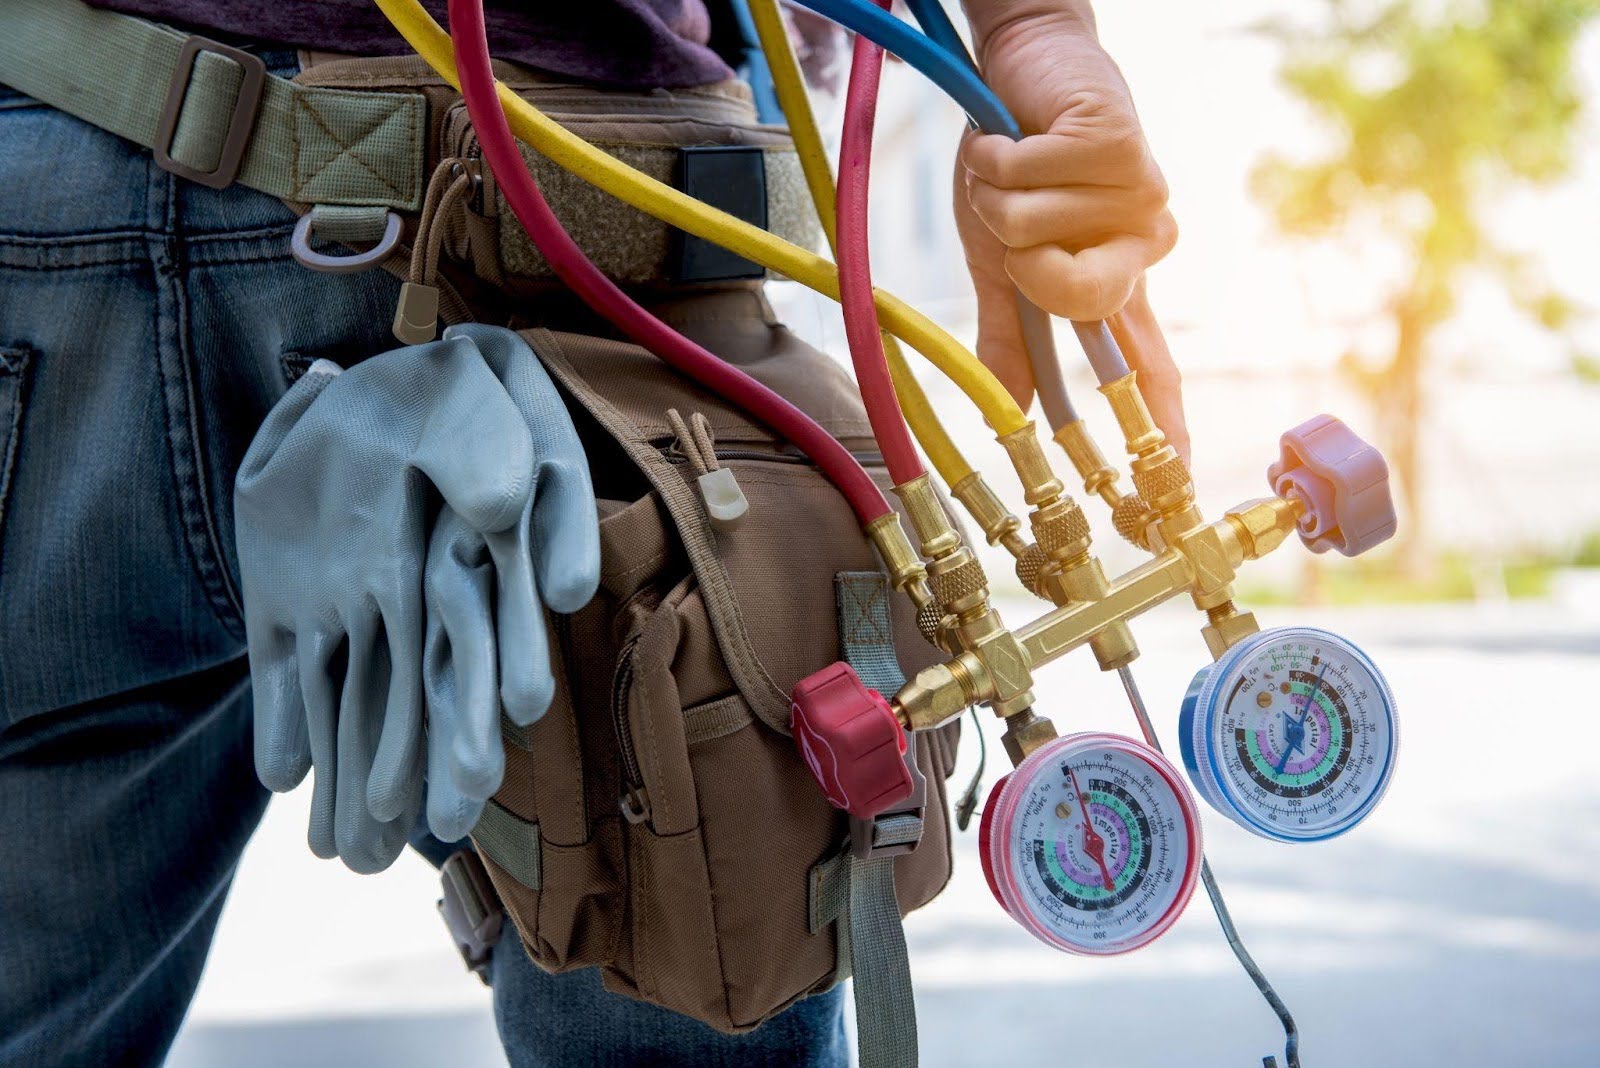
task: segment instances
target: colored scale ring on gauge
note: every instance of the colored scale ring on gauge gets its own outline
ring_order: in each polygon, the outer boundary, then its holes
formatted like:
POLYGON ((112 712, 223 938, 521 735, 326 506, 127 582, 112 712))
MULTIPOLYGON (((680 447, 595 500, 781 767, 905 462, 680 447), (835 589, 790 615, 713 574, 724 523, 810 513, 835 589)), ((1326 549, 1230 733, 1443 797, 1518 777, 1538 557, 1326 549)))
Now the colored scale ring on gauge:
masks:
MULTIPOLYGON (((1028 932, 1049 946, 1078 955, 1108 956, 1128 952, 1148 944, 1172 926, 1188 904, 1198 880, 1202 847, 1198 810, 1180 773, 1159 753, 1128 737, 1106 733, 1080 733, 1053 740, 1029 756, 1018 768, 994 784, 980 825, 979 852, 986 881, 999 904, 1028 932), (1014 826, 1039 782, 1049 775, 1047 763, 1084 763, 1100 752, 1131 758, 1169 790, 1181 820, 1175 820, 1184 854, 1176 891, 1160 913, 1138 924, 1126 934, 1100 942, 1073 941, 1056 933, 1038 917, 1013 869, 1014 826)), ((1115 789, 1084 790, 1075 782, 1072 789, 1096 795, 1090 806, 1109 818, 1110 841, 1100 843, 1100 854, 1113 860, 1109 865, 1095 856, 1099 869, 1076 872, 1061 842, 1042 860, 1055 876, 1053 894, 1058 902, 1075 910, 1092 911, 1119 906, 1138 890, 1148 868, 1129 874, 1134 864, 1148 865, 1159 829, 1151 827, 1151 819, 1161 813, 1146 813, 1132 797, 1120 797, 1115 789), (1066 884, 1084 885, 1088 891, 1081 895, 1067 891, 1066 884), (1103 896, 1094 885, 1103 877, 1110 883, 1103 896)))
MULTIPOLYGON (((1183 700, 1179 729, 1182 758, 1197 792, 1219 812, 1251 832, 1278 842, 1308 842, 1325 840, 1347 832, 1367 817, 1382 799, 1391 779, 1399 740, 1392 691, 1372 660, 1346 639, 1318 627, 1286 627, 1263 631, 1231 649, 1221 660, 1196 674, 1183 700), (1218 716, 1224 712, 1225 688, 1236 687, 1253 655, 1272 645, 1296 640, 1332 648, 1371 678, 1387 735, 1381 764, 1359 803, 1334 819, 1299 832, 1295 825, 1263 818, 1248 791, 1224 772, 1224 754, 1214 742, 1218 716)), ((1287 745, 1279 739, 1276 750, 1269 730, 1237 731, 1245 737, 1234 744, 1239 765, 1258 792, 1290 802, 1318 794, 1324 784, 1347 774, 1355 733, 1364 728, 1335 686, 1324 683, 1327 664, 1317 676, 1291 670, 1284 685, 1303 687, 1300 721, 1285 722, 1287 745)))

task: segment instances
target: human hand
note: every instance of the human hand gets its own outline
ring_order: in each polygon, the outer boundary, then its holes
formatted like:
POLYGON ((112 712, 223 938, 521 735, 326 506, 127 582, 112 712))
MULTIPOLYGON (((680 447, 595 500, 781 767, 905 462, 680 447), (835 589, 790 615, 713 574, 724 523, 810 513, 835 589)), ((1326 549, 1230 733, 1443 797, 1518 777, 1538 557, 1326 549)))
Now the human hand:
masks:
POLYGON ((968 0, 974 33, 985 78, 1028 134, 1021 141, 973 132, 964 138, 957 164, 954 201, 956 219, 977 293, 979 313, 978 353, 1022 404, 1030 402, 1034 386, 1015 300, 1016 290, 1053 315, 1084 321, 1113 318, 1113 332, 1140 342, 1127 355, 1157 419, 1173 440, 1186 442, 1175 371, 1146 304, 1131 317, 1141 329, 1119 329, 1114 316, 1129 304, 1146 268, 1165 256, 1176 240, 1176 225, 1166 206, 1167 186, 1152 156, 1122 74, 1100 46, 1085 5, 1037 0, 990 4, 968 0))

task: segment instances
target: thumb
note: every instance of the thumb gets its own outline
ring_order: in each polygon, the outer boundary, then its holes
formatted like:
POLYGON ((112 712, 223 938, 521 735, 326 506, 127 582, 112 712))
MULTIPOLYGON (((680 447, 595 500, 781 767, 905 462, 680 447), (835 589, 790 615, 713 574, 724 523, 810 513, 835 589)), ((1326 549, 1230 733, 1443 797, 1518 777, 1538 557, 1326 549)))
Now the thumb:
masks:
POLYGON ((1005 247, 976 214, 970 202, 967 189, 969 171, 957 160, 952 196, 956 225, 975 290, 978 317, 977 354, 983 364, 990 369, 1024 410, 1030 406, 1034 390, 1034 380, 1026 348, 1016 288, 1005 268, 1005 247))

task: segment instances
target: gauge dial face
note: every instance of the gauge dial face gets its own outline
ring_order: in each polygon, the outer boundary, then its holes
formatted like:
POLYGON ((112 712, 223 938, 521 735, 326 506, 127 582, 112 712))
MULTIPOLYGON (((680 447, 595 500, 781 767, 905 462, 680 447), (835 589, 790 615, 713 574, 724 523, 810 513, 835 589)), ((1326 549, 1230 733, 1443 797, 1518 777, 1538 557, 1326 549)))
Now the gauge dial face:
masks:
POLYGON ((979 845, 992 890, 1009 913, 1038 939, 1069 952, 1102 955, 1124 952, 1148 943, 1175 922, 1193 893, 1200 855, 1199 824, 1194 802, 1176 770, 1160 755, 1133 740, 1110 734, 1081 734, 1055 740, 1036 752, 996 787, 985 810, 979 845))
POLYGON ((1254 832, 1273 839, 1303 841, 1324 839, 1350 829, 1372 811, 1391 779, 1397 738, 1393 699, 1385 680, 1370 659, 1347 640, 1317 628, 1293 627, 1265 631, 1240 644, 1197 679, 1185 701, 1181 730, 1185 758, 1200 794, 1223 813, 1254 832))

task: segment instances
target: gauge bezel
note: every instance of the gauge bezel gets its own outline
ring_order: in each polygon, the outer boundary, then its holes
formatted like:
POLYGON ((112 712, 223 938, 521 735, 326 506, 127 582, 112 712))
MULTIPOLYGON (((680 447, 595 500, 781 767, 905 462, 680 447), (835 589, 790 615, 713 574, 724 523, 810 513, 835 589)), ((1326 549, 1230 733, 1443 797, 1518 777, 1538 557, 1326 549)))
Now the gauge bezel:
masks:
POLYGON ((1183 700, 1179 729, 1182 758, 1197 791, 1214 809, 1248 831, 1275 841, 1297 843, 1325 841, 1349 832, 1365 820, 1381 802, 1391 784, 1400 741, 1397 709, 1391 686, 1371 658, 1348 638, 1323 628, 1299 625, 1264 629, 1230 649, 1218 662, 1198 672, 1183 700), (1355 809, 1340 815, 1335 825, 1303 834, 1259 818, 1231 779, 1224 776, 1212 738, 1216 718, 1218 695, 1231 687, 1234 672, 1264 645, 1295 638, 1305 638, 1333 644, 1360 666, 1375 680, 1391 738, 1375 786, 1355 809))
POLYGON ((1159 752, 1133 738, 1107 732, 1084 732, 1056 738, 1031 754, 1022 764, 999 781, 992 790, 980 826, 980 859, 991 892, 1009 915, 1038 940, 1054 948, 1081 956, 1114 956, 1130 952, 1149 944, 1169 929, 1185 911, 1197 886, 1203 854, 1202 829, 1197 805, 1182 773, 1159 752), (1010 827, 1041 765, 1059 759, 1069 749, 1075 752, 1093 749, 1114 749, 1144 762, 1164 780, 1179 804, 1188 838, 1189 848, 1182 879, 1172 903, 1154 923, 1134 937, 1101 944, 1083 945, 1062 937, 1034 918, 1012 872, 1010 827))

